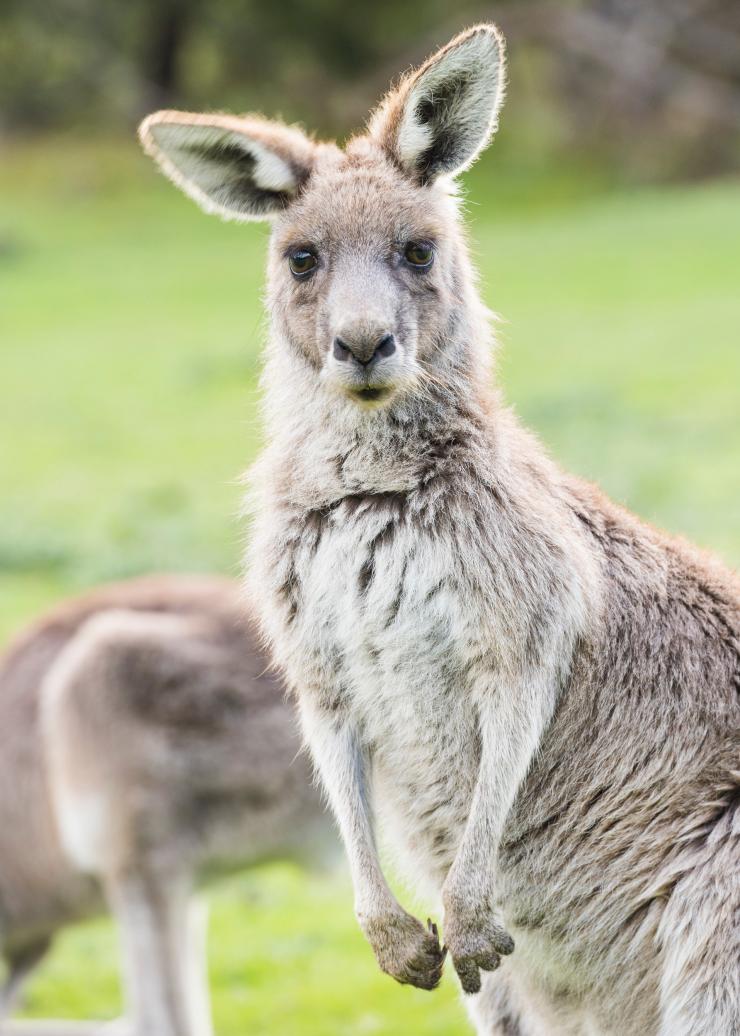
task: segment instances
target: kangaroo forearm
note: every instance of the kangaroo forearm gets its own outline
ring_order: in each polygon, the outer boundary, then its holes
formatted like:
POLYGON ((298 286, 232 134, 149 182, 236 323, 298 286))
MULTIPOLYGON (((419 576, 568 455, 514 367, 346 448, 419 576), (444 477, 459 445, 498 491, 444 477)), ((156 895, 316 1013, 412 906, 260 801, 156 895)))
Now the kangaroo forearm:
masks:
POLYGON ((399 907, 383 874, 375 842, 367 791, 367 759, 352 728, 304 699, 300 709, 303 729, 318 774, 337 822, 345 848, 353 884, 357 913, 363 914, 399 907))
POLYGON ((554 698, 552 681, 544 681, 540 678, 500 687, 491 693, 481 695, 478 709, 481 740, 481 760, 471 808, 463 837, 445 885, 445 900, 455 897, 459 884, 464 885, 466 897, 486 898, 495 883, 498 849, 505 823, 519 788, 525 778, 552 713, 554 698))

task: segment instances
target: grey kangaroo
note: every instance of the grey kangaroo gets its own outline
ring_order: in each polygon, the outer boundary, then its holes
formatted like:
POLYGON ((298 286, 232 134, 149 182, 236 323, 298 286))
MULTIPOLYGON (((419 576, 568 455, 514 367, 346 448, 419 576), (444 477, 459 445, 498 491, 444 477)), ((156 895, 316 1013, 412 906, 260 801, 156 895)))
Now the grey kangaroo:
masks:
POLYGON ((128 1019, 113 1026, 116 1036, 207 1036, 212 1032, 200 932, 188 904, 196 877, 281 856, 317 863, 330 842, 331 821, 320 802, 281 681, 271 674, 237 583, 210 577, 163 576, 124 582, 62 604, 21 634, 0 659, 0 951, 8 966, 6 985, 0 996, 0 1033, 68 1035, 111 1030, 81 1023, 3 1022, 25 977, 44 956, 58 928, 109 907, 121 927, 128 1019))
POLYGON ((341 829, 355 886, 357 916, 382 968, 401 982, 432 989, 446 957, 435 928, 410 917, 387 886, 376 847, 379 829, 414 883, 429 891, 443 911, 443 939, 480 1035, 736 1036, 740 1030, 740 749, 738 581, 728 570, 687 544, 648 526, 554 464, 506 406, 491 383, 491 334, 468 254, 453 178, 472 163, 495 129, 505 81, 502 38, 492 25, 479 25, 458 36, 389 93, 362 132, 342 149, 256 117, 159 112, 141 125, 143 145, 173 181, 208 211, 236 220, 272 219, 266 299, 272 323, 264 373, 266 448, 253 473, 250 583, 265 633, 299 705, 303 731, 341 829))

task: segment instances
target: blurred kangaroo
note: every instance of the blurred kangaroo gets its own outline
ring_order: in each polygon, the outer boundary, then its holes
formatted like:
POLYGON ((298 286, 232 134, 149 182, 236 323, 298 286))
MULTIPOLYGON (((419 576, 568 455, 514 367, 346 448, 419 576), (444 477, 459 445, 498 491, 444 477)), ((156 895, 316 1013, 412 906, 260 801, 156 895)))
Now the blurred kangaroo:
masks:
POLYGON ((218 578, 161 576, 113 585, 57 607, 19 637, 0 661, 0 950, 9 968, 0 1006, 0 1033, 74 1033, 100 1030, 73 1023, 3 1023, 23 980, 45 954, 58 928, 105 909, 104 893, 121 930, 129 1017, 115 1032, 133 1036, 208 1036, 211 1028, 204 960, 200 959, 188 903, 196 876, 283 856, 309 863, 324 854, 331 823, 312 784, 309 762, 302 756, 294 717, 279 680, 269 673, 244 600, 233 582, 218 578))
POLYGON ((436 930, 408 915, 388 888, 375 848, 378 823, 414 881, 432 890, 444 910, 444 939, 480 1035, 736 1036, 740 1030, 740 618, 736 577, 693 548, 650 527, 553 463, 491 388, 489 319, 476 290, 453 182, 490 140, 503 95, 503 42, 494 26, 481 25, 461 34, 390 92, 362 134, 340 149, 261 118, 160 112, 142 123, 141 140, 169 177, 207 210, 235 219, 272 218, 267 294, 272 329, 264 378, 267 447, 255 470, 251 584, 264 628, 299 703, 303 729, 343 834, 355 886, 357 915, 382 968, 400 981, 432 989, 445 961, 436 930))

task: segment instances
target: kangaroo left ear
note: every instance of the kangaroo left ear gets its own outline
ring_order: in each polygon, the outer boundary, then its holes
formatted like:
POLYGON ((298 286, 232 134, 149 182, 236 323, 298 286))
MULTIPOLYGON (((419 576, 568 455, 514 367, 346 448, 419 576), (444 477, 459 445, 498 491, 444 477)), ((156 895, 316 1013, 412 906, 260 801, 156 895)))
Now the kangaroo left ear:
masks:
POLYGON ((237 117, 219 114, 199 114, 175 111, 161 111, 147 117, 139 127, 139 136, 145 151, 152 156, 165 174, 206 211, 233 220, 269 219, 280 212, 293 201, 310 175, 315 155, 315 145, 300 130, 253 116, 237 117))
POLYGON ((504 39, 493 24, 482 24, 460 34, 402 82, 398 88, 387 95, 371 119, 369 132, 405 171, 421 182, 429 182, 442 175, 454 175, 469 167, 487 144, 496 127, 504 92, 504 39))

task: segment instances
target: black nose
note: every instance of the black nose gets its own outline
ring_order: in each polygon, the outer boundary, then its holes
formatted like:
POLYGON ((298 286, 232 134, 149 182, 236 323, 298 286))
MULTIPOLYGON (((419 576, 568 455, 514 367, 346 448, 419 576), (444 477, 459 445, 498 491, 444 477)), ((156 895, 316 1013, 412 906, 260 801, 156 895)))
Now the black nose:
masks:
POLYGON ((336 359, 342 361, 348 359, 350 355, 363 366, 368 365, 377 358, 387 358, 395 352, 396 345, 393 333, 385 333, 380 338, 372 339, 363 339, 359 338, 351 341, 340 337, 335 337, 333 345, 333 352, 336 359))

